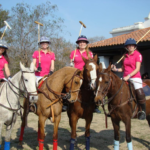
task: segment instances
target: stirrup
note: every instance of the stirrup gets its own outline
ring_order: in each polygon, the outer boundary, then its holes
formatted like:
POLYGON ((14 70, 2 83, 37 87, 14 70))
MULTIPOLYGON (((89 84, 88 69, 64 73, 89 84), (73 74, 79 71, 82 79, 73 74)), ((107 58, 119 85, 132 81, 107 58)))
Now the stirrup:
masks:
POLYGON ((67 111, 67 107, 68 108, 65 104, 64 106, 63 104, 62 111, 67 111))
POLYGON ((31 112, 36 113, 37 111, 37 107, 35 103, 31 103, 29 106, 29 110, 31 112), (30 109, 31 108, 35 109, 34 110, 30 109))
POLYGON ((143 111, 139 111, 137 115, 138 119, 141 120, 145 120, 146 118, 146 113, 143 111))
POLYGON ((97 107, 96 109, 95 107, 94 112, 98 113, 102 113, 101 112, 97 107))

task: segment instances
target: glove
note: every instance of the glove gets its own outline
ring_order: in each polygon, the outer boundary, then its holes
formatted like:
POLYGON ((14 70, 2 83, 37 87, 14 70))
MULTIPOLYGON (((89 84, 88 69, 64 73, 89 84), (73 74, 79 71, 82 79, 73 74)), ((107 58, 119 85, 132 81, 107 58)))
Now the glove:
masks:
POLYGON ((71 67, 74 67, 74 63, 72 61, 70 64, 71 67))
POLYGON ((53 73, 53 71, 50 71, 48 75, 52 75, 53 73))
POLYGON ((41 69, 43 68, 39 67, 37 68, 37 72, 39 72, 43 70, 41 69))
POLYGON ((8 79, 9 80, 13 77, 9 76, 8 79))

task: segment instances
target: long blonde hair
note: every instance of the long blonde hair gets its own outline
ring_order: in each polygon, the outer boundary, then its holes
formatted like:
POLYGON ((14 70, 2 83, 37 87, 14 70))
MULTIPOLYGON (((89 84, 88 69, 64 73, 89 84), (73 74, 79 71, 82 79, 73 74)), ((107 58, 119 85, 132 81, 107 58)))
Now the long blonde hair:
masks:
MULTIPOLYGON (((90 51, 91 52, 88 47, 88 44, 85 49, 86 53, 88 57, 88 59, 92 59, 90 55, 90 51)), ((78 45, 77 49, 80 49, 78 45)))
MULTIPOLYGON (((49 45, 47 49, 49 53, 53 53, 52 52, 50 48, 50 46, 49 45)), ((40 46, 40 52, 42 50, 40 46)))

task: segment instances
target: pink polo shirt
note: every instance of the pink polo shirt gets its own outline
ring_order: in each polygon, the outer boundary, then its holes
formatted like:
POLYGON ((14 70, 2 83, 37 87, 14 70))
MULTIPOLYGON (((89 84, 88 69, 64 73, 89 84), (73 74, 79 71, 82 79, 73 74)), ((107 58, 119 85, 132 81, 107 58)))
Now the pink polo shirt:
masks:
MULTIPOLYGON (((73 59, 74 56, 74 65, 76 65, 74 67, 78 69, 83 70, 83 68, 85 64, 81 56, 81 55, 87 59, 88 59, 88 57, 86 51, 81 54, 78 48, 76 51, 75 58, 74 55, 75 51, 75 50, 71 52, 70 57, 70 59, 73 59)), ((89 51, 91 58, 93 58, 93 54, 94 53, 90 52, 89 51)))
MULTIPOLYGON (((40 54, 40 58, 42 71, 40 72, 35 72, 35 75, 38 76, 42 76, 43 78, 44 75, 48 75, 48 74, 50 70, 51 64, 51 60, 55 60, 55 54, 53 52, 49 52, 45 54, 41 49, 40 54)), ((35 51, 32 56, 33 59, 36 59, 36 66, 38 69, 39 61, 39 51, 35 51)))
MULTIPOLYGON (((125 57, 124 61, 123 62, 124 72, 123 77, 127 76, 129 74, 135 70, 136 68, 136 62, 142 62, 142 55, 136 50, 130 55, 126 54, 125 57)), ((140 71, 138 72, 133 76, 130 78, 141 78, 141 76, 140 71)))
POLYGON ((1 55, 0 58, 0 79, 1 79, 5 78, 3 70, 4 69, 4 65, 7 64, 8 64, 8 63, 3 55, 1 55))

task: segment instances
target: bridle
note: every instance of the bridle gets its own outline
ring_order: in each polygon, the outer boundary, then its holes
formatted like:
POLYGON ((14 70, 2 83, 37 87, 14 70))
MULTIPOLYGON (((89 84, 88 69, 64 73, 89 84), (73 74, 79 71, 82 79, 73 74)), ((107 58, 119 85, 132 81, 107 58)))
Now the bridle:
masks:
MULTIPOLYGON (((36 96, 39 94, 32 94, 38 91, 30 92, 28 92, 27 87, 26 87, 24 82, 23 73, 33 73, 35 72, 21 71, 21 80, 23 83, 23 85, 25 90, 26 91, 22 90, 16 86, 9 80, 7 82, 9 87, 13 92, 14 93, 18 96, 21 97, 23 97, 27 99, 29 98, 29 96, 33 95, 31 96, 36 96), (20 92, 17 93, 12 87, 12 86, 20 92), (27 94, 27 96, 26 96, 22 93, 26 92, 27 94)), ((19 108, 15 109, 13 109, 9 101, 7 91, 7 84, 6 86, 6 92, 7 96, 6 94, 7 100, 7 101, 10 107, 8 107, 0 103, 0 107, 1 106, 11 111, 16 112, 19 110, 20 110, 21 106, 19 101, 18 100, 19 108)), ((1 89, 0 96, 2 91, 1 89)))
POLYGON ((99 102, 97 103, 103 106, 109 103, 110 103, 110 102, 119 92, 123 86, 124 82, 122 79, 122 83, 118 91, 111 97, 109 99, 105 99, 105 98, 107 95, 110 88, 112 82, 112 78, 111 75, 107 74, 109 73, 104 73, 102 72, 98 74, 107 75, 109 78, 109 80, 107 84, 106 88, 105 88, 101 91, 102 90, 97 90, 97 92, 101 92, 99 93, 104 95, 102 98, 103 101, 97 101, 99 102), (99 103, 101 102, 101 104, 99 103))
POLYGON ((22 90, 14 85, 10 80, 8 80, 8 84, 10 88, 16 95, 21 96, 21 95, 25 98, 28 98, 30 96, 36 96, 39 94, 32 94, 38 92, 36 91, 32 92, 28 92, 27 87, 25 85, 23 75, 25 73, 33 73, 35 72, 21 71, 21 80, 23 84, 23 86, 25 90, 22 90), (10 84, 15 88, 20 91, 18 92, 22 94, 20 94, 19 94, 13 90, 13 89, 10 85, 10 84), (24 92, 27 93, 27 97, 23 94, 24 92))
MULTIPOLYGON (((53 90, 49 87, 47 81, 48 81, 46 78, 46 86, 49 91, 57 97, 57 99, 69 99, 71 97, 71 93, 78 92, 79 94, 80 88, 76 90, 72 90, 73 81, 74 77, 77 77, 83 80, 84 79, 79 76, 75 74, 78 72, 78 68, 74 73, 70 80, 64 85, 67 85, 70 81, 71 83, 71 85, 69 89, 69 92, 65 93, 60 93, 53 90)), ((38 90, 45 95, 48 99, 53 100, 55 100, 49 97, 51 96, 49 96, 43 91, 39 89, 38 90)), ((77 101, 77 97, 76 100, 71 101, 73 102, 77 101)))

